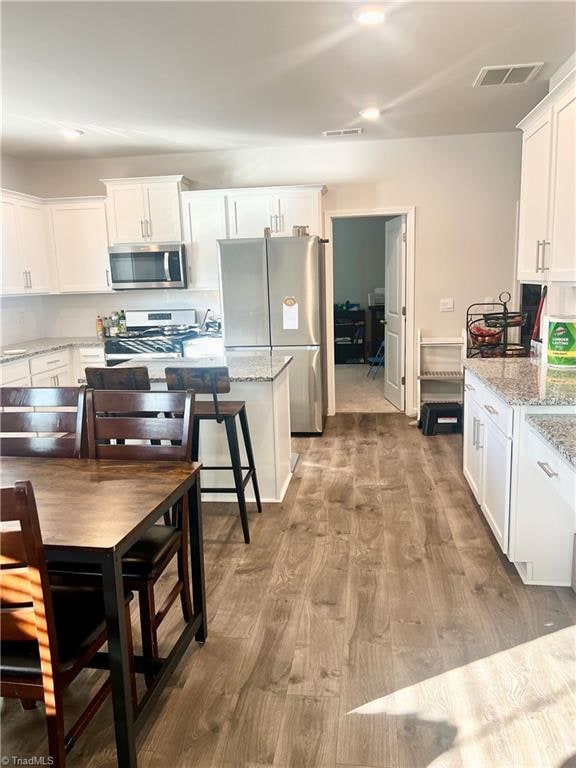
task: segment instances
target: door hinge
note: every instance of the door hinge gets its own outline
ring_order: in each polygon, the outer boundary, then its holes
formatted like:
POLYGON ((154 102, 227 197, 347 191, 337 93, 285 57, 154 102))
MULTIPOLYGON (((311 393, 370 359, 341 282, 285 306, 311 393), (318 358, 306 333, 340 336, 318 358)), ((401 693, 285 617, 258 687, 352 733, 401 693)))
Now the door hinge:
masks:
POLYGON ((402 240, 405 244, 407 240, 407 234, 406 232, 402 232, 402 240))
POLYGON ((404 385, 405 385, 406 381, 405 383, 405 376, 402 376, 401 379, 401 384, 404 385))
POLYGON ((406 317, 406 306, 403 306, 401 312, 402 316, 406 317))

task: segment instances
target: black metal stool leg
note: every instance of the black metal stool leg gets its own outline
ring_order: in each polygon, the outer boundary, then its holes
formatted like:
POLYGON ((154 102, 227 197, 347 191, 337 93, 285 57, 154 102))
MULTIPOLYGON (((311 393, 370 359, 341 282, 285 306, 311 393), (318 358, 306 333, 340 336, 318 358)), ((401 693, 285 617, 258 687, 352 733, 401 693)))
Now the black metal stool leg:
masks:
POLYGON ((239 413, 240 422, 245 446, 249 467, 252 471, 252 481, 257 507, 258 512, 262 513, 262 507, 257 479, 255 463, 247 417, 246 409, 244 406, 239 413))
POLYGON ((240 453, 235 418, 225 418, 225 423, 228 441, 236 491, 240 512, 241 521, 245 543, 250 543, 250 537, 245 497, 243 483, 243 477, 240 453))
POLYGON ((196 462, 199 460, 199 441, 200 419, 195 416, 193 423, 192 446, 192 460, 196 462))

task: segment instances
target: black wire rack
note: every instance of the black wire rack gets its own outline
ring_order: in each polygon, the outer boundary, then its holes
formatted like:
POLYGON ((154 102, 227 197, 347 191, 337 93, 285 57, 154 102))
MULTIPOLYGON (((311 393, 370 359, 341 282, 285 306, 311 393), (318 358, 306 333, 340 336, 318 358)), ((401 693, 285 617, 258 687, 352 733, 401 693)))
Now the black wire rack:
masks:
POLYGON ((468 307, 466 317, 467 339, 467 357, 526 357, 529 353, 529 346, 516 342, 510 342, 510 330, 519 329, 525 325, 527 318, 527 313, 509 310, 508 306, 511 296, 506 290, 499 295, 497 302, 474 303, 468 307))

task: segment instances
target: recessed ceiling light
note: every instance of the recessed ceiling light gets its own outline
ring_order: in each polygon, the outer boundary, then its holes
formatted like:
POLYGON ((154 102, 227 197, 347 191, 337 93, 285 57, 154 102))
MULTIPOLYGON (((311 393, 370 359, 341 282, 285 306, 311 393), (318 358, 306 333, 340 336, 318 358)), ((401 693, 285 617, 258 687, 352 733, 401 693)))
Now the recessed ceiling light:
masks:
POLYGON ((81 130, 72 128, 61 128, 61 133, 67 141, 75 141, 79 139, 85 133, 81 130))
POLYGON ((361 24, 370 26, 379 24, 383 22, 385 17, 384 11, 378 7, 366 7, 358 9, 354 14, 355 20, 361 24))
POLYGON ((367 120, 377 120, 380 116, 380 109, 375 107, 372 107, 361 110, 359 113, 361 117, 367 120))

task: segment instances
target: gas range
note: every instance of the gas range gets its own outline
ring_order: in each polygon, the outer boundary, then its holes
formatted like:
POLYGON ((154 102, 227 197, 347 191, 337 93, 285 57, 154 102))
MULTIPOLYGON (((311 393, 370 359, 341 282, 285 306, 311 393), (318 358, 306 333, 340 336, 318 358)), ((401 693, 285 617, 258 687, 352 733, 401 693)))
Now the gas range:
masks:
POLYGON ((197 324, 195 310, 138 311, 126 311, 127 332, 113 337, 107 338, 104 345, 105 357, 108 366, 113 366, 144 354, 149 359, 170 357, 177 358, 185 356, 187 347, 191 341, 200 335, 206 319, 206 314, 201 325, 197 324))

